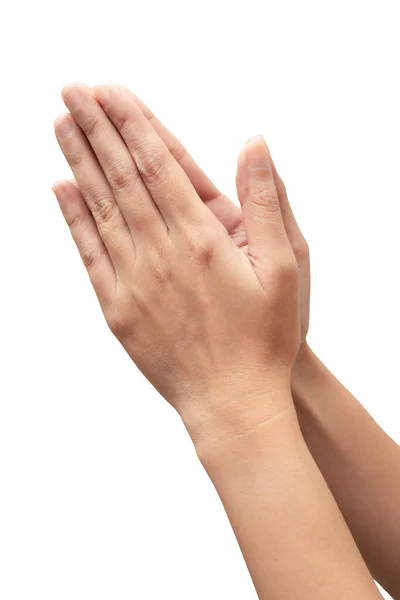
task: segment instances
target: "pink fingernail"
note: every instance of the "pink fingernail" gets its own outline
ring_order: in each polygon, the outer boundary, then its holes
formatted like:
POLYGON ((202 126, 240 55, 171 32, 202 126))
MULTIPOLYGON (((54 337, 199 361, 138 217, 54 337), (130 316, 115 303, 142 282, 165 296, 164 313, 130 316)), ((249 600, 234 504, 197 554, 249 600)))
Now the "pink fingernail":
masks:
POLYGON ((95 86, 94 91, 95 96, 98 101, 102 106, 106 106, 108 103, 110 98, 110 94, 108 89, 106 87, 102 86, 95 86))
POLYGON ((237 165, 237 169, 239 170, 246 166, 246 159, 244 151, 241 151, 238 158, 237 165))
POLYGON ((265 143, 264 137, 262 135, 258 134, 249 138, 245 144, 245 146, 251 145, 255 143, 263 142, 265 143))
POLYGON ((76 85, 68 85, 63 91, 63 97, 64 101, 70 110, 76 109, 79 105, 81 101, 81 93, 76 85))
POLYGON ((264 168, 269 167, 270 163, 268 150, 264 139, 262 135, 252 136, 246 143, 245 146, 245 150, 247 161, 248 166, 253 169, 264 168))
POLYGON ((269 160, 269 156, 265 146, 257 145, 253 145, 247 148, 246 155, 247 159, 247 163, 250 168, 257 169, 267 168, 270 164, 269 160))
POLYGON ((65 138, 72 132, 73 126, 71 119, 64 116, 55 122, 55 130, 57 135, 60 139, 64 139, 65 138))
POLYGON ((65 195, 65 191, 62 185, 61 185, 57 182, 52 186, 52 190, 55 195, 57 200, 60 201, 61 201, 64 199, 65 195))

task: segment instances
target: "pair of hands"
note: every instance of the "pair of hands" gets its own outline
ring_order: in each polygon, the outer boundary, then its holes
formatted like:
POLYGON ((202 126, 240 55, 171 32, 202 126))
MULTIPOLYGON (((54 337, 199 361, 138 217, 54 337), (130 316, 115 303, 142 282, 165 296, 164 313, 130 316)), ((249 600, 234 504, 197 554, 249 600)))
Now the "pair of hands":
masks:
POLYGON ((235 422, 235 427, 251 427, 261 419, 269 419, 289 407, 291 369, 307 333, 309 316, 309 261, 307 245, 294 219, 283 183, 276 170, 264 140, 260 137, 252 138, 240 153, 237 174, 237 188, 241 209, 219 192, 175 138, 134 95, 120 86, 101 86, 91 89, 82 85, 69 85, 63 91, 63 99, 70 112, 56 119, 55 130, 59 144, 73 172, 75 181, 59 181, 53 188, 89 275, 108 325, 142 372, 183 417, 191 433, 209 423, 235 422), (246 417, 238 420, 232 416, 245 401, 246 417), (272 393, 270 402, 265 400, 268 390, 272 393))

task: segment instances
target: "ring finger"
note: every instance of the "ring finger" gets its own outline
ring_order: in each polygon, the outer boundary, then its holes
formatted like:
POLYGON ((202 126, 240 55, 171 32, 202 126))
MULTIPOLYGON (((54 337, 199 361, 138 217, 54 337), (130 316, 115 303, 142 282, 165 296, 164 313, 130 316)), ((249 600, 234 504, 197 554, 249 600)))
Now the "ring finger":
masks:
POLYGON ((128 262, 134 261, 135 253, 133 241, 129 230, 102 170, 86 138, 74 121, 71 115, 67 114, 58 118, 55 123, 55 133, 62 151, 72 170, 78 186, 94 218, 101 237, 107 249, 116 271, 126 268, 128 262))

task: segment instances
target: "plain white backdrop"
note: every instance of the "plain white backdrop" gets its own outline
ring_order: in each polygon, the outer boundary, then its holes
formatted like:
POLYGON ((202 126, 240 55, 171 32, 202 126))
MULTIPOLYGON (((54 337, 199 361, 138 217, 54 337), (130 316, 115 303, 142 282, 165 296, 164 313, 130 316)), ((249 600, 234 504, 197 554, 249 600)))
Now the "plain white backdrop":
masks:
POLYGON ((192 445, 176 414, 145 381, 108 329, 50 187, 56 179, 71 176, 53 135, 53 120, 62 109, 60 88, 71 81, 123 83, 139 95, 176 134, 220 188, 235 197, 234 180, 237 154, 248 136, 263 133, 287 187, 296 216, 311 246, 313 287, 310 345, 394 438, 400 442, 398 371, 400 330, 399 305, 400 94, 398 84, 400 45, 396 2, 248 1, 244 2, 192 1, 114 2, 24 0, 1 8, 1 210, 0 549, 0 597, 5 600, 89 600, 94 599, 255 600, 255 592, 219 499, 196 458, 192 445))

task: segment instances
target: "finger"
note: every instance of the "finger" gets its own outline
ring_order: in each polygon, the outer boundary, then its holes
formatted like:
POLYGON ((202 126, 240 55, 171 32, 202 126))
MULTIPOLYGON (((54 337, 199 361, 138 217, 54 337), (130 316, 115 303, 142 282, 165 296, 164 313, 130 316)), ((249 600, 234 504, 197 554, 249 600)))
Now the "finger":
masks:
POLYGON ((95 95, 104 110, 123 138, 137 166, 143 180, 169 228, 185 226, 188 222, 201 221, 208 216, 206 208, 197 194, 184 171, 172 156, 167 147, 132 99, 113 86, 95 86, 94 91, 95 95))
POLYGON ((72 182, 66 181, 59 181, 52 188, 79 252, 83 263, 87 271, 95 291, 102 306, 110 303, 113 297, 116 283, 116 275, 109 255, 100 236, 94 220, 80 192, 72 182))
POLYGON ((116 271, 125 268, 134 257, 134 248, 131 234, 116 202, 110 187, 98 162, 86 138, 71 116, 67 114, 58 118, 55 123, 55 132, 62 151, 70 166, 87 205, 94 218, 100 235, 109 254, 116 271))
POLYGON ((125 143, 96 100, 90 88, 81 84, 67 85, 63 90, 62 96, 73 117, 85 134, 101 166, 134 239, 143 234, 148 237, 150 231, 154 235, 164 235, 168 232, 165 224, 144 183, 125 143))
POLYGON ((238 163, 238 174, 237 178, 238 190, 242 204, 243 218, 248 238, 249 256, 262 260, 272 253, 276 253, 290 248, 282 217, 277 190, 274 181, 270 156, 266 143, 260 135, 248 141, 240 156, 238 163))
POLYGON ((226 228, 229 233, 233 233, 234 231, 242 221, 241 210, 226 195, 222 194, 214 184, 197 164, 187 150, 169 129, 165 127, 149 108, 145 105, 143 101, 126 88, 122 86, 116 86, 124 93, 130 96, 139 107, 154 129, 166 145, 172 155, 185 172, 197 193, 201 199, 226 228))
POLYGON ((288 197, 285 185, 278 172, 271 157, 271 160, 273 175, 280 202, 281 211, 287 235, 294 251, 296 255, 301 253, 303 248, 306 248, 306 242, 293 213, 288 197))
POLYGON ((145 104, 135 95, 126 88, 122 86, 115 86, 134 100, 159 136, 162 139, 172 155, 185 171, 202 200, 206 202, 215 198, 221 194, 217 188, 195 162, 188 152, 175 136, 166 128, 145 104))
MULTIPOLYGON (((290 205, 287 194, 285 185, 276 168, 273 160, 270 156, 271 161, 273 177, 278 196, 282 216, 287 236, 297 259, 301 261, 303 257, 307 259, 308 248, 304 237, 298 225, 290 205)), ((245 200, 247 175, 247 166, 244 157, 244 153, 240 153, 237 167, 236 184, 237 190, 240 203, 243 204, 245 200)))

